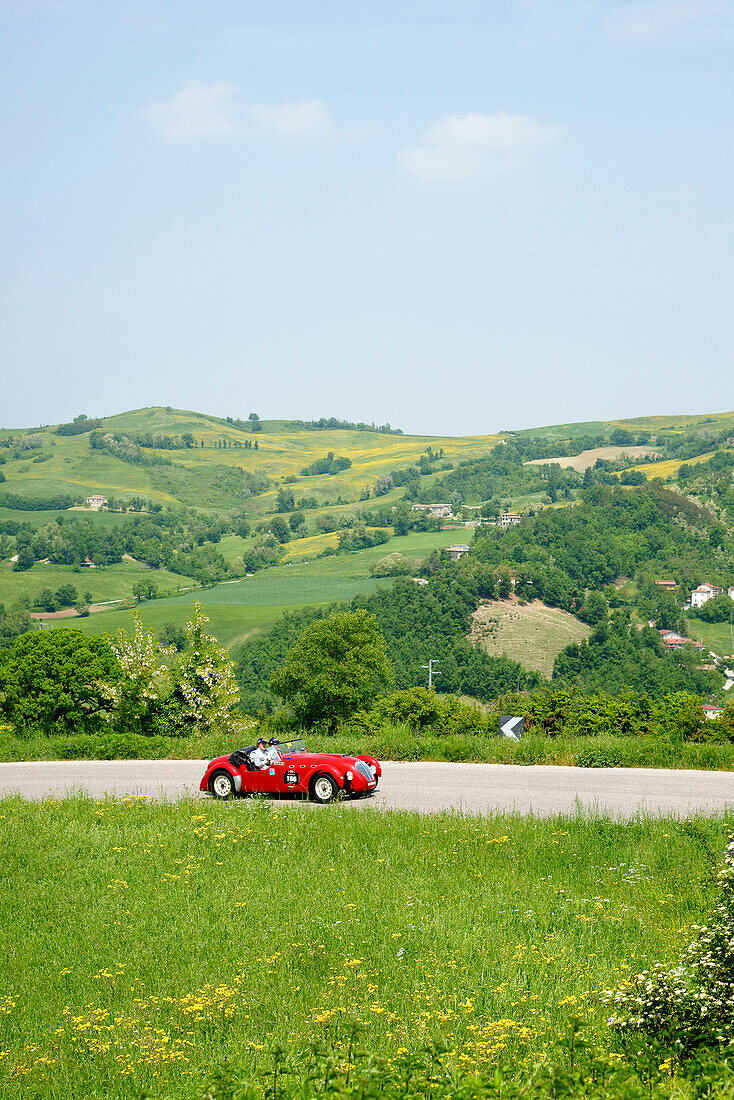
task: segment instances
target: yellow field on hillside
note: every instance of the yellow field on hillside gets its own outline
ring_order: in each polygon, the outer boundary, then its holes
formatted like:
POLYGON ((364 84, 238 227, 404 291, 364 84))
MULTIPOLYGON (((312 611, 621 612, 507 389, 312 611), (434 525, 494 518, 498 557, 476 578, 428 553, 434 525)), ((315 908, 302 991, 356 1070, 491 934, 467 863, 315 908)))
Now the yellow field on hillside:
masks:
MULTIPOLYGON (((125 498, 138 495, 168 506, 179 501, 200 506, 241 507, 243 503, 238 474, 262 472, 274 483, 291 476, 298 480, 291 486, 297 496, 316 496, 319 503, 358 500, 363 488, 371 486, 379 475, 415 464, 428 447, 445 451, 445 460, 454 463, 488 453, 501 436, 497 435, 454 437, 413 436, 351 430, 312 430, 265 422, 258 434, 212 417, 180 410, 156 408, 133 411, 104 419, 100 431, 175 436, 190 432, 197 444, 192 448, 157 451, 169 464, 148 466, 132 464, 99 449, 90 448, 88 433, 72 436, 57 436, 52 426, 32 433, 40 439, 42 447, 16 455, 10 451, 3 469, 6 479, 2 492, 27 496, 53 496, 69 492, 84 497, 93 493, 125 498), (301 470, 330 453, 351 459, 352 467, 335 475, 301 476, 301 470)), ((274 488, 260 497, 258 512, 270 509, 276 492, 274 488)))
POLYGON ((308 559, 321 553, 326 549, 338 546, 338 532, 328 532, 292 541, 286 545, 286 551, 283 561, 292 561, 296 559, 308 559))
POLYGON ((696 465, 706 461, 712 457, 716 452, 710 452, 688 459, 675 459, 663 460, 659 462, 643 464, 638 466, 630 467, 630 469, 639 470, 650 480, 657 478, 667 478, 676 476, 680 467, 685 464, 688 465, 696 465))

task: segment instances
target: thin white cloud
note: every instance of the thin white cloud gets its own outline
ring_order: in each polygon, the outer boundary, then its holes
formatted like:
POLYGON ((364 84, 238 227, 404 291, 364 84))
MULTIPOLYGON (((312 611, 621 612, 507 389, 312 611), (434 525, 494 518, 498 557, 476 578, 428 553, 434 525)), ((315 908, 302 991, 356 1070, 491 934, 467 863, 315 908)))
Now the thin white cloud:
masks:
POLYGON ((319 100, 311 100, 280 105, 262 104, 252 104, 246 108, 246 115, 256 130, 285 140, 306 141, 316 141, 327 140, 335 136, 335 129, 327 105, 319 100))
POLYGON ((207 84, 192 79, 166 101, 148 104, 141 112, 157 138, 167 143, 191 142, 207 138, 230 135, 235 132, 236 98, 237 89, 235 85, 225 82, 207 84))
POLYGON ((397 158, 402 168, 425 180, 452 182, 489 175, 527 166, 537 149, 555 144, 563 138, 567 128, 558 124, 545 125, 528 116, 522 115, 469 113, 441 119, 424 132, 418 144, 402 151, 397 158))
POLYGON ((607 14, 604 25, 605 32, 609 37, 632 43, 647 43, 662 42, 690 33, 698 34, 714 30, 723 24, 732 24, 732 4, 710 0, 627 0, 627 2, 615 4, 607 14))
POLYGON ((167 100, 150 104, 141 111, 156 138, 170 144, 192 142, 213 137, 230 136, 248 137, 263 136, 301 144, 326 141, 338 136, 327 105, 321 100, 300 101, 282 104, 254 103, 248 104, 241 100, 237 86, 226 82, 207 84, 193 79, 167 100))

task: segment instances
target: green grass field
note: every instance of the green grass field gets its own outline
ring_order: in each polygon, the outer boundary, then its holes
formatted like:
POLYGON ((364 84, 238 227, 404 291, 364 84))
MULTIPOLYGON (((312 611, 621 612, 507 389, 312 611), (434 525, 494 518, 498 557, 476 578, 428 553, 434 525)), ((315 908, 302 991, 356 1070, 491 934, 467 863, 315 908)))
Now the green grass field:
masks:
POLYGON ((80 1097, 195 1097, 224 1063, 246 1079, 270 1073, 272 1095, 273 1050, 280 1049, 283 1097, 297 1094, 315 1043, 332 1050, 336 1075, 371 1056, 388 1071, 434 1046, 443 1075, 460 1077, 501 1067, 512 1079, 524 1079, 575 1019, 600 1056, 613 1056, 614 1046, 599 993, 656 959, 673 960, 713 900, 713 869, 725 850, 722 820, 651 820, 472 818, 367 812, 338 804, 321 809, 273 803, 187 801, 161 806, 128 798, 102 803, 79 799, 31 804, 13 798, 0 803, 1 884, 0 895, 0 1092, 7 1097, 65 1100, 80 1097))
MULTIPOLYGON (((372 592, 381 584, 391 584, 392 580, 369 577, 372 565, 389 553, 399 551, 407 557, 424 558, 434 549, 451 545, 460 531, 411 533, 402 537, 394 537, 385 545, 352 553, 305 561, 286 562, 238 581, 224 583, 205 590, 197 589, 182 596, 143 603, 138 607, 145 626, 156 630, 169 621, 181 627, 191 618, 194 601, 199 600, 210 619, 210 629, 224 646, 233 648, 252 632, 270 625, 283 611, 305 606, 348 600, 359 594, 372 592)), ((58 626, 74 626, 89 634, 113 633, 122 627, 130 630, 131 612, 115 611, 99 612, 84 619, 56 620, 58 626)), ((243 541, 236 535, 221 540, 222 552, 236 556, 243 541)), ((145 572, 155 580, 165 571, 154 570, 145 572)), ((91 574, 99 570, 83 570, 83 582, 91 574)), ((189 583, 186 578, 176 578, 183 588, 189 583)), ((303 540, 297 540, 288 546, 297 549, 303 540)), ((33 570, 54 568, 35 566, 33 570)))
POLYGON ((720 656, 734 653, 734 646, 732 642, 732 628, 729 622, 717 623, 709 623, 697 618, 691 617, 687 620, 688 624, 689 636, 704 643, 706 647, 720 656))
POLYGON ((154 580, 160 591, 177 592, 196 584, 191 579, 162 569, 153 570, 139 563, 127 562, 100 568, 80 568, 76 570, 66 566, 36 563, 31 570, 18 572, 5 568, 0 568, 0 600, 9 604, 24 596, 34 599, 42 589, 49 588, 55 592, 62 584, 73 583, 80 595, 89 590, 94 602, 121 600, 132 595, 133 586, 143 578, 154 580))
MULTIPOLYGON (((491 734, 464 735, 441 733, 418 733, 403 725, 385 724, 377 734, 365 734, 362 730, 346 728, 334 736, 301 731, 310 750, 353 754, 367 754, 381 760, 406 761, 428 761, 586 767, 591 768, 627 767, 686 770, 734 771, 734 745, 728 742, 716 743, 673 742, 648 737, 602 736, 547 736, 526 734, 518 744, 491 734)), ((0 726, 0 762, 82 759, 184 759, 206 760, 243 746, 241 734, 208 734, 199 738, 98 735, 85 735, 18 737, 8 726, 0 726)))

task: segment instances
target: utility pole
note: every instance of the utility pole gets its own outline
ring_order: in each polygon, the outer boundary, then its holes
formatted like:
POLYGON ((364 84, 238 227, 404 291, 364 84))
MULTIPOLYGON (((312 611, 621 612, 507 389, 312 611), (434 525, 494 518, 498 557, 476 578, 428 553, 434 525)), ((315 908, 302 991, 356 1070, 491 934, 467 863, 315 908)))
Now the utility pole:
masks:
POLYGON ((434 671, 432 667, 440 662, 435 659, 429 659, 428 664, 420 666, 420 667, 428 670, 428 684, 429 690, 433 685, 433 677, 442 675, 440 671, 434 671))

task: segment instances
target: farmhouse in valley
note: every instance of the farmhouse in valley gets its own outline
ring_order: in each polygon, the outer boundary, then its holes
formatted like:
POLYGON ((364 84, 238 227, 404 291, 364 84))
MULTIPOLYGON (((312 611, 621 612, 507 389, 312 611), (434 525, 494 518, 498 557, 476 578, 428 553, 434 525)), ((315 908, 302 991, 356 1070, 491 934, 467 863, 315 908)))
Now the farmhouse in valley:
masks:
POLYGON ((463 544, 455 544, 447 548, 447 552, 451 560, 454 561, 459 560, 461 557, 470 552, 470 546, 463 544))
POLYGON ((498 517, 497 524, 499 527, 506 528, 519 523, 521 518, 520 514, 516 512, 507 512, 502 514, 498 517))
POLYGON ((106 497, 99 495, 92 495, 85 500, 88 507, 94 507, 98 508, 109 504, 106 497))

